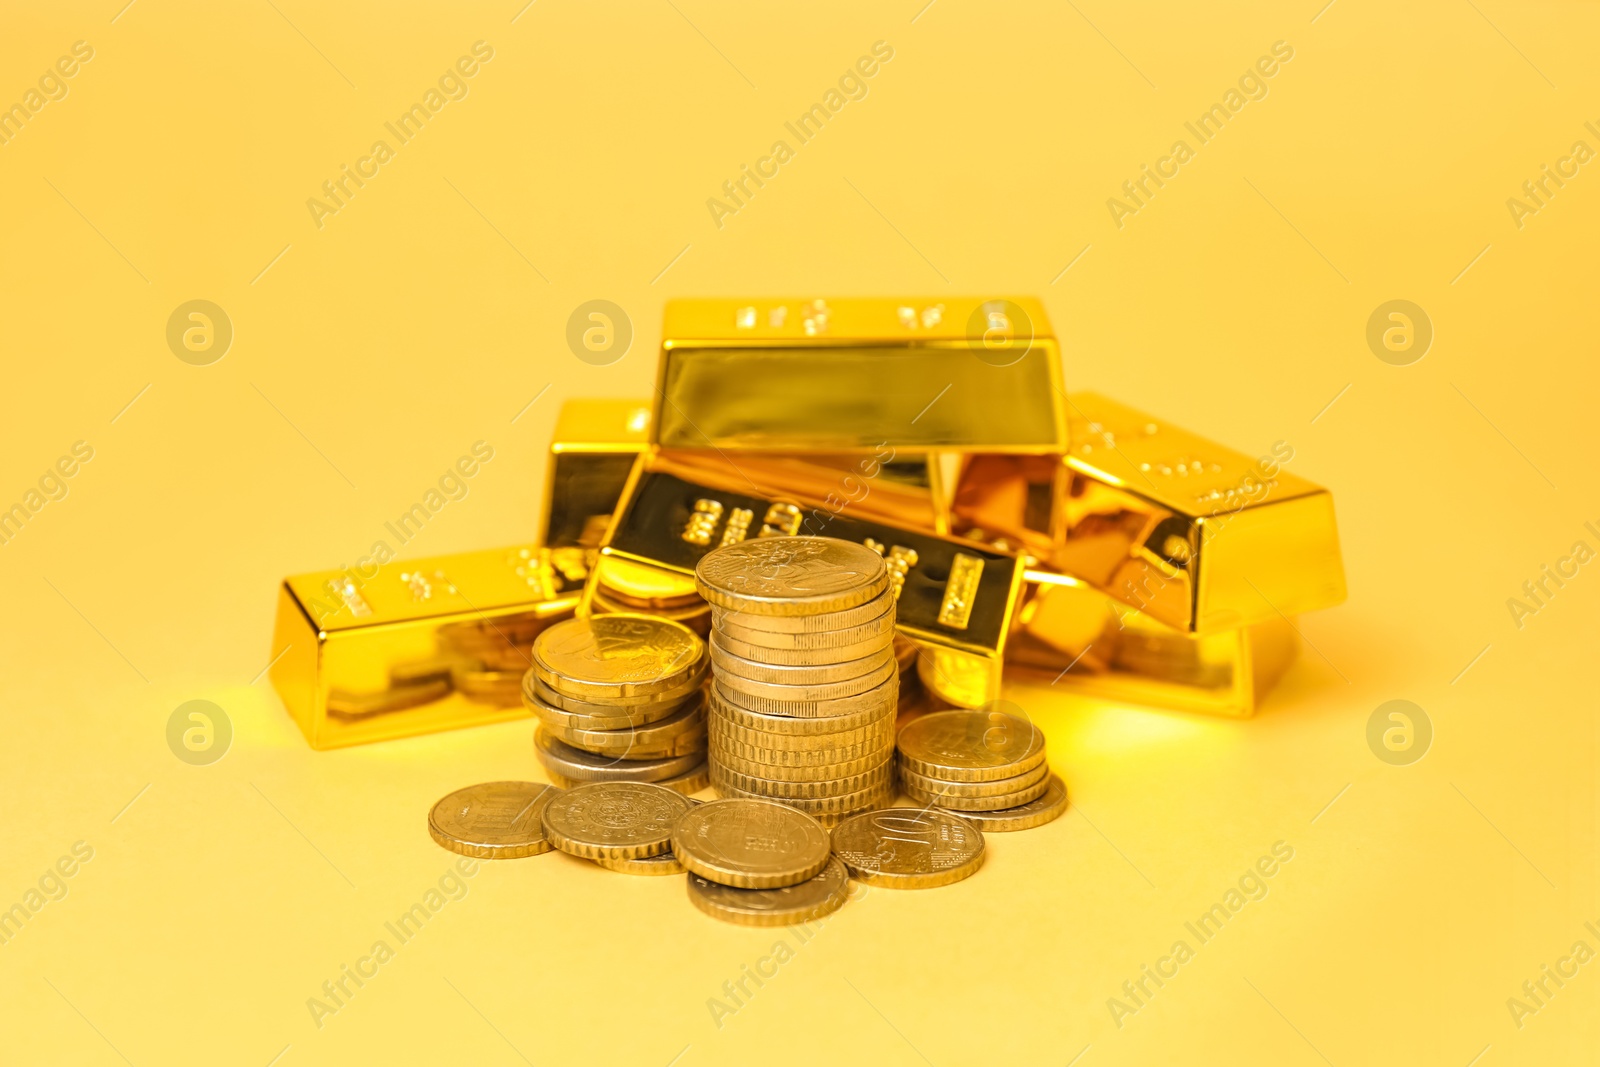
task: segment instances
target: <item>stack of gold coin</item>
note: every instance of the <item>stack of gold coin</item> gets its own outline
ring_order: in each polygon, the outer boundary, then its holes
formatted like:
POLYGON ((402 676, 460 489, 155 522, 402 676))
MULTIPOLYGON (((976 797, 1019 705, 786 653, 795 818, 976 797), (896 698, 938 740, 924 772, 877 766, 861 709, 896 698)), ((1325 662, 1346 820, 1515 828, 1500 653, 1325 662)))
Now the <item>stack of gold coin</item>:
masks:
POLYGON ((541 724, 535 734, 536 755, 555 783, 569 788, 583 782, 656 782, 685 794, 702 788, 708 783, 703 684, 707 670, 705 642, 683 625, 654 616, 618 613, 567 620, 541 632, 532 645, 533 666, 522 678, 522 698, 541 724))
POLYGON ((901 791, 918 804, 963 814, 995 813, 993 820, 977 822, 986 829, 1021 829, 1015 822, 1037 825, 1058 815, 1065 807, 1065 789, 1047 765, 1044 734, 1024 716, 1003 709, 998 703, 983 710, 956 709, 929 713, 911 720, 901 729, 897 741, 897 761, 901 791), (1059 794, 1059 806, 1050 802, 1035 804, 1049 794, 1059 794))
POLYGON ((703 637, 710 631, 710 608, 688 579, 635 566, 624 560, 611 559, 602 577, 598 576, 591 596, 590 607, 593 614, 624 613, 639 613, 652 615, 681 623, 703 637))
POLYGON ((899 664, 894 643, 894 595, 883 558, 864 546, 827 537, 776 537, 744 541, 719 548, 702 558, 696 570, 697 588, 712 607, 710 650, 713 680, 707 701, 711 782, 723 796, 775 799, 832 825, 851 813, 887 804, 893 789, 893 723, 897 705, 899 664))

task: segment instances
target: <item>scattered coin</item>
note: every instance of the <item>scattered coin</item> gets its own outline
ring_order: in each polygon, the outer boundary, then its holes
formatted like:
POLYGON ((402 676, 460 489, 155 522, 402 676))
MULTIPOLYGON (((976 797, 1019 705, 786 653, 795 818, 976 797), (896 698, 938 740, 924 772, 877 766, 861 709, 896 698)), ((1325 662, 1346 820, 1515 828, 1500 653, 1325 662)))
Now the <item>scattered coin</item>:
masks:
POLYGON ((693 874, 688 875, 688 895, 692 904, 706 914, 723 921, 745 926, 768 927, 794 925, 814 921, 839 909, 848 898, 849 880, 846 868, 836 859, 829 859, 821 872, 806 881, 776 889, 748 889, 725 886, 693 874))
POLYGON ((773 889, 802 882, 818 874, 830 858, 830 836, 815 819, 786 805, 767 800, 731 798, 713 801, 695 808, 679 819, 672 832, 672 849, 687 870, 719 884, 749 889, 773 889))
POLYGON ((542 827, 542 812, 558 791, 545 784, 515 781, 497 781, 470 786, 456 791, 439 800, 429 812, 429 833, 435 841, 448 850, 480 859, 507 859, 538 855, 553 848, 542 827))
POLYGON ((973 875, 984 862, 985 846, 981 830, 961 817, 941 811, 891 808, 860 813, 841 822, 832 832, 835 853, 853 877, 869 885, 905 889, 930 888, 950 884, 973 875))
POLYGON ((1030 802, 1016 807, 991 811, 960 812, 956 814, 979 827, 983 833, 1018 831, 1033 828, 1058 819, 1068 808, 1067 788, 1059 777, 1051 776, 1047 789, 1041 796, 1030 802))
POLYGON ((671 851, 654 856, 631 859, 608 859, 600 858, 593 860, 597 865, 609 870, 627 874, 647 876, 675 875, 685 873, 685 868, 671 851))
POLYGON ((546 836, 555 847, 570 854, 591 859, 634 859, 656 855, 670 850, 672 826, 691 806, 685 797, 661 785, 641 782, 602 782, 583 785, 563 792, 544 807, 542 819, 546 836))

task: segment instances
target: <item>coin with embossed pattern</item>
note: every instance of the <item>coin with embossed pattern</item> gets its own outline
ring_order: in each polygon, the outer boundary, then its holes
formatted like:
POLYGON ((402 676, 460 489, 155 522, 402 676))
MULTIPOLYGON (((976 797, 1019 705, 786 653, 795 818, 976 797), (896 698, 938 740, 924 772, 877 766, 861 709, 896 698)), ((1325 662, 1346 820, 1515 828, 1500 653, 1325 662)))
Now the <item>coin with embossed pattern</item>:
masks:
POLYGON ((882 556, 863 545, 833 538, 801 536, 750 539, 721 547, 702 557, 696 568, 696 587, 711 605, 745 613, 790 616, 840 611, 870 601, 888 587, 888 569, 882 556))
POLYGON ((845 867, 835 859, 830 859, 818 874, 800 883, 775 889, 748 889, 725 886, 691 873, 687 878, 690 902, 705 914, 733 924, 757 927, 771 927, 809 923, 834 912, 844 904, 849 894, 849 879, 845 867))
POLYGON ((544 784, 518 781, 498 781, 469 786, 447 795, 432 807, 428 819, 430 836, 444 848, 460 854, 482 859, 507 859, 536 855, 549 851, 552 847, 543 830, 541 818, 544 807, 558 794, 558 790, 544 784))
POLYGON ((657 855, 670 849, 673 824, 692 807, 684 796, 663 786, 644 782, 603 782, 584 785, 564 792, 545 806, 542 819, 546 836, 557 849, 585 858, 631 859, 657 855))
POLYGON ((1051 776, 1046 791, 1039 797, 1025 804, 1000 810, 960 812, 954 813, 978 826, 984 833, 1018 831, 1039 826, 1057 819, 1067 810, 1068 798, 1066 787, 1058 776, 1051 776))
POLYGON ((618 613, 571 619, 544 630, 533 644, 535 675, 557 692, 592 702, 665 693, 684 688, 702 667, 706 644, 688 628, 672 621, 646 615, 618 613))
POLYGON ((984 781, 1011 777, 1033 769, 1045 761, 1044 734, 1028 720, 1001 710, 962 710, 931 712, 908 723, 898 736, 897 743, 902 764, 914 773, 947 781, 984 781))
POLYGON ((716 800, 694 808, 678 820, 673 829, 672 850, 688 870, 716 883, 750 889, 777 888, 798 883, 816 875, 828 861, 831 847, 828 833, 811 817, 783 804, 765 800, 733 798, 716 800))
POLYGON ((929 888, 950 884, 972 875, 981 867, 986 853, 982 831, 961 817, 941 811, 891 808, 857 814, 835 826, 832 836, 835 853, 854 878, 869 885, 903 889, 929 888))

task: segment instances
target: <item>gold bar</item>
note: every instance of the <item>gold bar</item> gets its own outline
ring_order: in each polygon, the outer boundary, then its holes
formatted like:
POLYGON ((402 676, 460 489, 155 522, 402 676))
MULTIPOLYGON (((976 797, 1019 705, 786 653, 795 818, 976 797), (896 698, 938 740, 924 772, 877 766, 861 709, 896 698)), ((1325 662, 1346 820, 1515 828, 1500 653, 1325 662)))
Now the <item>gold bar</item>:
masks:
POLYGON ((1058 344, 1041 303, 1032 298, 993 299, 939 297, 915 299, 692 299, 667 302, 652 442, 671 448, 709 448, 789 452, 868 452, 887 445, 901 452, 1061 453, 1067 442, 1058 344))
POLYGON ((1157 621, 1188 633, 1218 634, 1335 605, 1345 600, 1346 589, 1331 493, 1285 469, 1295 451, 1281 441, 1269 456, 1253 459, 1093 393, 1075 393, 1068 398, 1072 446, 1060 464, 1046 457, 966 456, 950 498, 952 532, 1031 554, 1057 572, 1073 575, 1157 621))
POLYGON ((582 549, 512 547, 382 564, 371 577, 346 569, 287 577, 280 588, 270 676, 285 705, 314 749, 327 749, 523 717, 519 682, 529 663, 527 651, 538 631, 574 612, 586 570, 582 549))
POLYGON ((548 547, 598 547, 636 456, 648 445, 651 414, 649 401, 622 399, 573 399, 565 401, 557 418, 547 470, 541 543, 548 547))
POLYGON ((1298 653, 1298 637, 1288 620, 1278 617, 1235 630, 1197 636, 1170 628, 1070 577, 1030 569, 1006 653, 1007 666, 1051 683, 1053 687, 1115 701, 1236 717, 1249 717, 1298 653))
MULTIPOLYGON (((831 510, 811 490, 803 495, 775 478, 772 469, 739 458, 661 451, 646 453, 635 466, 578 611, 605 610, 620 586, 633 595, 647 587, 665 601, 693 592, 693 571, 698 560, 721 543, 732 517, 747 512, 752 518, 743 536, 759 536, 759 530, 829 536, 866 544, 886 556, 898 586, 897 627, 903 635, 919 643, 918 672, 923 680, 942 700, 977 707, 998 697, 1002 659, 1022 578, 1022 566, 1015 557, 968 542, 881 520, 862 506, 831 510)), ((881 514, 884 503, 876 488, 862 501, 877 499, 881 514)))

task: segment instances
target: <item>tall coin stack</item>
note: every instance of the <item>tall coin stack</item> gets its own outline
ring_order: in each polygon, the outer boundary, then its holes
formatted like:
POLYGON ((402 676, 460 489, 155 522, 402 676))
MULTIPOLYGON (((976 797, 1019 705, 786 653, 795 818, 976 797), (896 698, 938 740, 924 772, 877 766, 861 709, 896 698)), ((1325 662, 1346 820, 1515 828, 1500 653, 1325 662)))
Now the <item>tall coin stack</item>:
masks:
POLYGON ((620 613, 567 620, 540 633, 533 645, 533 666, 522 679, 523 700, 541 723, 535 735, 535 753, 555 784, 567 788, 590 782, 655 782, 687 795, 707 785, 704 683, 707 667, 705 642, 681 624, 652 616, 620 613))
POLYGON ((831 826, 850 814, 888 804, 893 796, 894 727, 900 673, 894 643, 895 601, 884 559, 863 545, 820 536, 752 539, 721 547, 701 558, 696 570, 696 587, 713 608, 709 651, 714 682, 708 689, 709 766, 712 783, 721 795, 779 800, 831 826))

